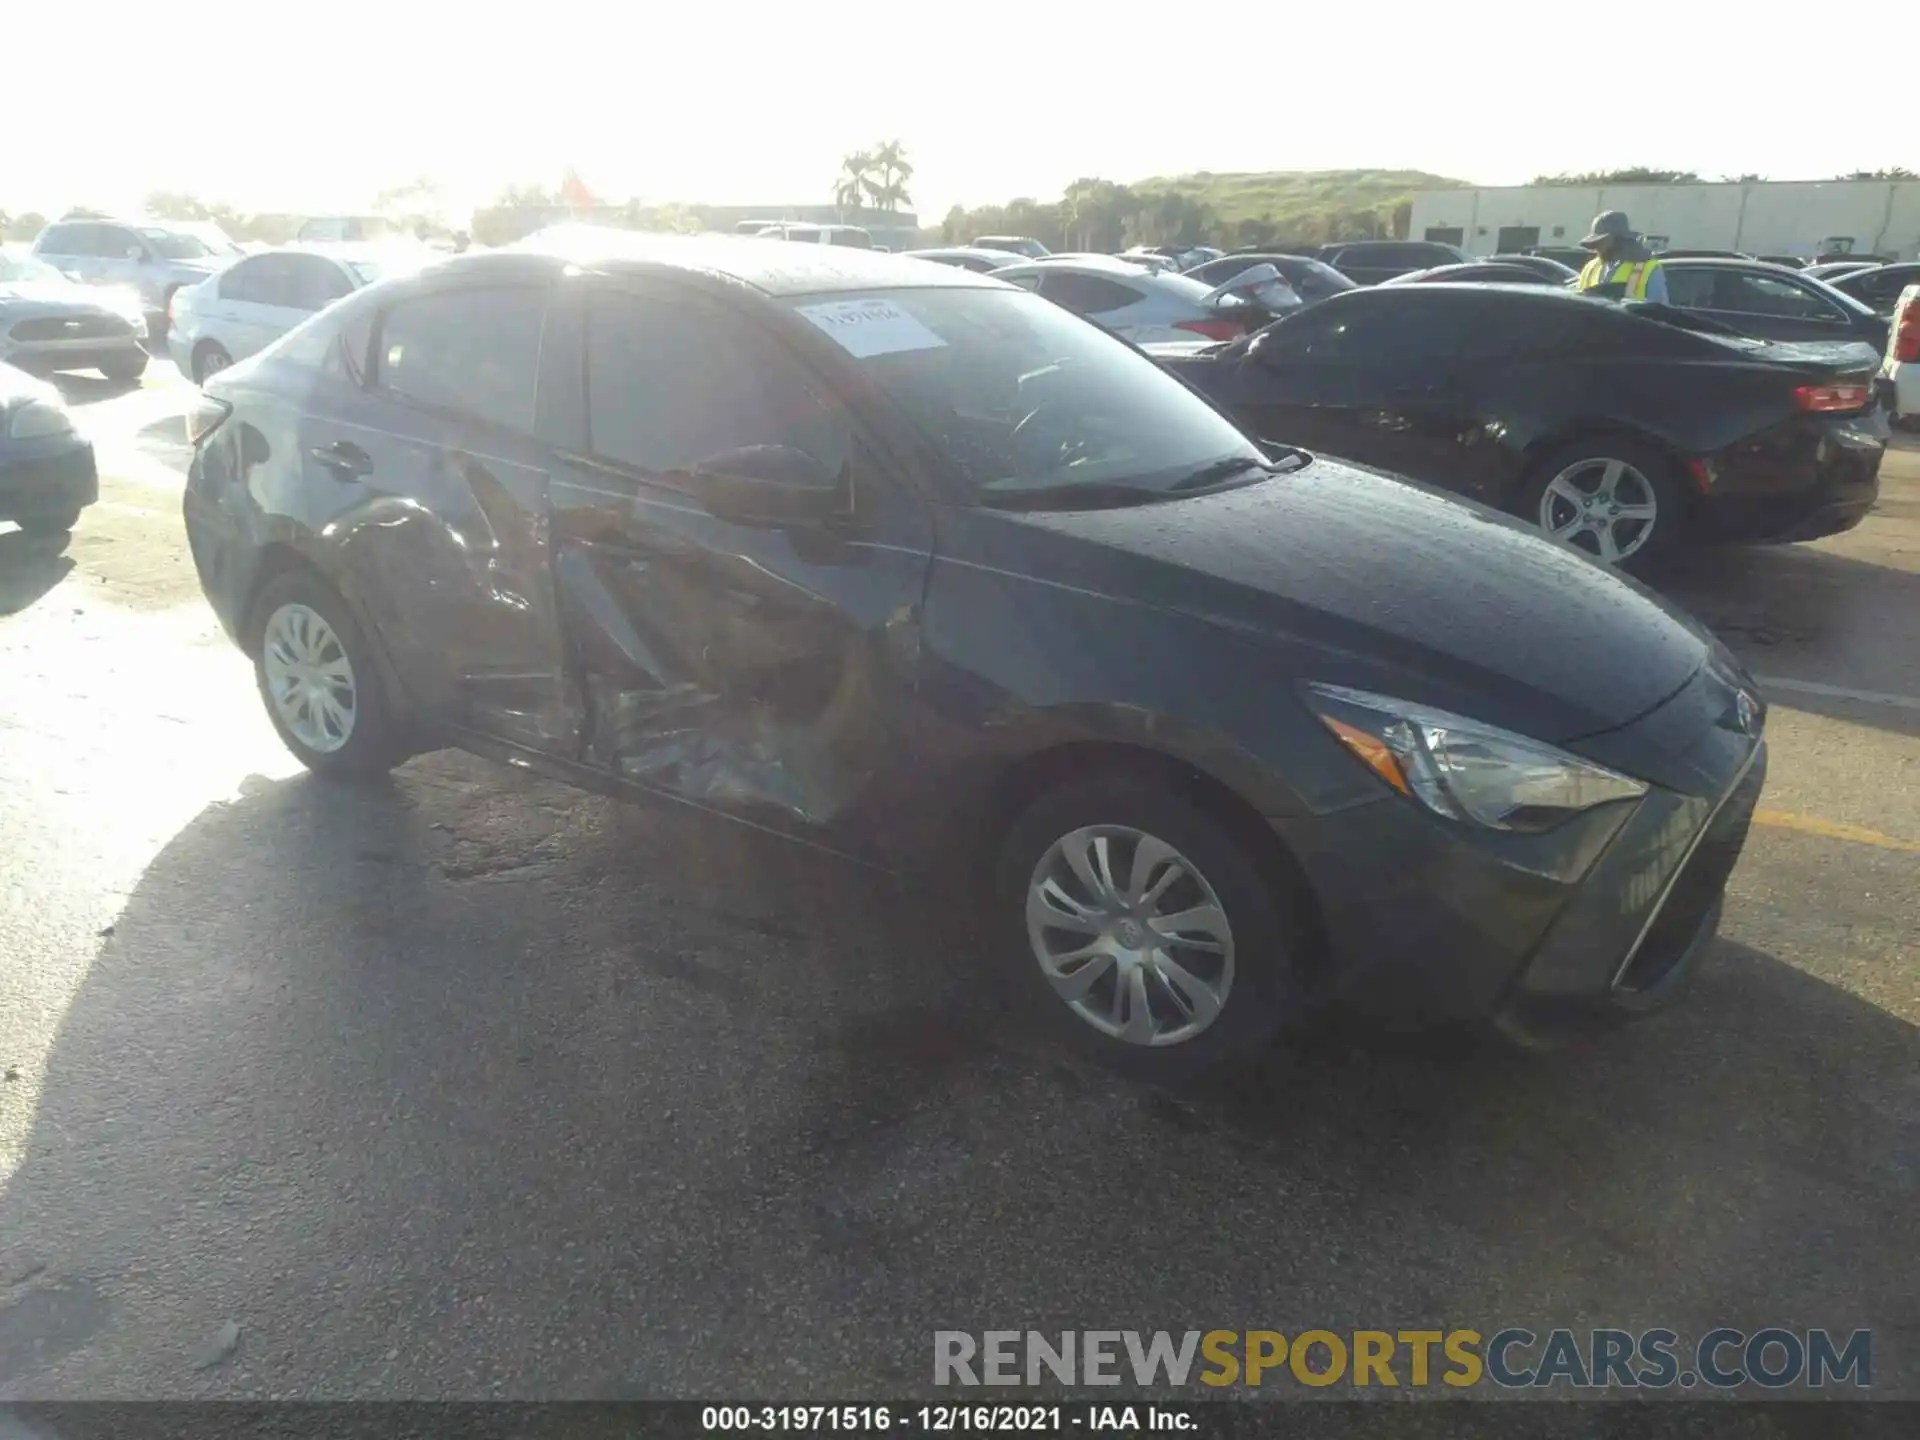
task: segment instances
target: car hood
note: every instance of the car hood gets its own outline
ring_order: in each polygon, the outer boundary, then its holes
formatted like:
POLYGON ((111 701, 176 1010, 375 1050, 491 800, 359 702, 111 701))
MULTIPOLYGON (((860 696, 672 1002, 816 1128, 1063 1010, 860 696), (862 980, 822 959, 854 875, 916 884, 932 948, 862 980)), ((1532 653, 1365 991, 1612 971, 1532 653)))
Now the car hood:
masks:
POLYGON ((1715 651, 1710 632, 1636 583, 1486 507, 1349 464, 1317 459, 1303 470, 1216 493, 1117 509, 994 513, 1018 554, 1006 557, 1031 575, 1210 620, 1259 637, 1298 678, 1375 688, 1561 743, 1627 725, 1680 691, 1715 651))
POLYGON ((115 307, 77 285, 51 282, 0 284, 0 311, 13 318, 32 315, 117 313, 115 307))

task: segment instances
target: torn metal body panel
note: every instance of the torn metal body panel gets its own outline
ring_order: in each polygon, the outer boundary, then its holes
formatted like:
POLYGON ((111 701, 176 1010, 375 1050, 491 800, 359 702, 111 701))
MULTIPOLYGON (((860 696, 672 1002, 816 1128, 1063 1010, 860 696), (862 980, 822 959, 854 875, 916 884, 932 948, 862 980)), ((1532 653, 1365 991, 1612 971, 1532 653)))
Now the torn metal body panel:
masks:
POLYGON ((552 489, 554 568, 561 612, 580 677, 585 709, 580 761, 684 800, 787 833, 825 833, 854 854, 887 849, 884 797, 913 769, 918 743, 913 716, 920 603, 931 558, 928 521, 909 500, 869 493, 875 513, 827 534, 754 527, 720 519, 671 489, 610 479, 583 470, 557 477, 552 489))

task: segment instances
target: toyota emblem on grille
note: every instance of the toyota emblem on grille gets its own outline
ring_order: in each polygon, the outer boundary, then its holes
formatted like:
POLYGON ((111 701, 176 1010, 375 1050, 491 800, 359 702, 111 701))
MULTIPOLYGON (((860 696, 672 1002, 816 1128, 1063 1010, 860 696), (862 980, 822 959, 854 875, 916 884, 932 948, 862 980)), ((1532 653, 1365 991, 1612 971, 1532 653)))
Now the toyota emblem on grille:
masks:
POLYGON ((1735 688, 1734 716, 1737 727, 1743 734, 1752 735, 1756 733, 1759 715, 1758 701, 1745 689, 1735 688))

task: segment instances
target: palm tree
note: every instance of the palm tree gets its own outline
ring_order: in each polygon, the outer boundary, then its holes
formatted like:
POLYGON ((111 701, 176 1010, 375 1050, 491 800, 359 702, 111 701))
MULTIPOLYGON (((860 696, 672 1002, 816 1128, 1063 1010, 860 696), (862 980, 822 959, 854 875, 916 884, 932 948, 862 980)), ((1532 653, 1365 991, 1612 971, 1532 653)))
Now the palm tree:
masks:
POLYGON ((889 212, 897 211, 902 203, 911 203, 911 197, 904 184, 914 173, 912 164, 907 160, 901 141, 891 140, 881 143, 872 154, 870 163, 873 174, 866 182, 867 191, 877 208, 889 212))
POLYGON ((867 151, 856 151, 843 158, 841 172, 834 185, 834 204, 842 211, 860 208, 869 183, 875 160, 867 151))

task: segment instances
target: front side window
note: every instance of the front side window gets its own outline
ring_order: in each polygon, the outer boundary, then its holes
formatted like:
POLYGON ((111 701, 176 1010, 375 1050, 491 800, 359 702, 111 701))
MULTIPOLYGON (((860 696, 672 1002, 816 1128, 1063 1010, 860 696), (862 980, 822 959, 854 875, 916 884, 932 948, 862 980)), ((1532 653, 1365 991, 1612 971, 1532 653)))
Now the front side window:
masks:
POLYGON ((749 321, 717 305, 680 295, 605 291, 590 299, 586 329, 586 376, 589 447, 595 454, 648 475, 686 471, 727 451, 753 446, 782 444, 805 452, 834 474, 848 457, 849 427, 808 381, 800 362, 749 321))
POLYGON ((434 292, 398 302, 381 316, 375 383, 396 397, 524 433, 533 432, 541 340, 547 304, 545 287, 476 287, 434 292))
POLYGON ((1082 504, 1144 503, 1233 473, 1237 483, 1263 474, 1264 456, 1238 428, 1149 358, 1041 297, 1009 289, 950 289, 943 287, 789 299, 784 302, 843 351, 862 384, 917 433, 944 464, 964 503, 1025 508, 1068 508, 1082 504))
POLYGON ((215 251, 200 237, 191 233, 154 228, 140 230, 139 237, 146 248, 163 259, 174 260, 202 259, 214 255, 215 251))

